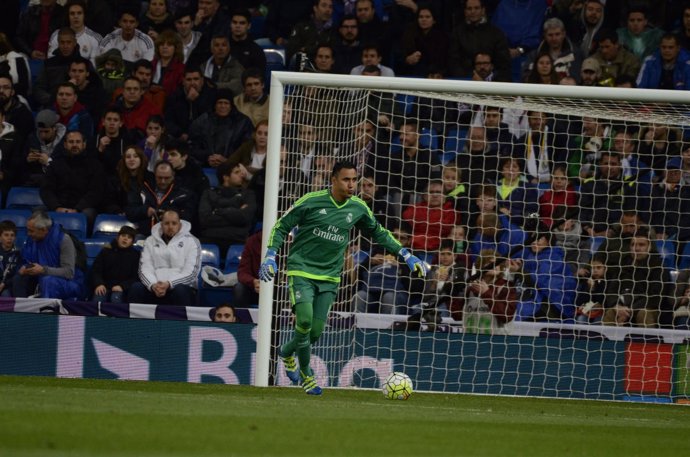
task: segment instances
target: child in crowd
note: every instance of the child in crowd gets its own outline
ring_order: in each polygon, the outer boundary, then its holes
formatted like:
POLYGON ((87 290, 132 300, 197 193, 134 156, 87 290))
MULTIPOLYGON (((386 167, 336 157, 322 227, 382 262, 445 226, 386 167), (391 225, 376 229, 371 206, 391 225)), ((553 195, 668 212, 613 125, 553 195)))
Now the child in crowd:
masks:
POLYGON ((611 301, 617 298, 616 291, 616 281, 611 279, 607 279, 606 255, 602 253, 597 253, 593 257, 590 263, 590 268, 591 274, 590 278, 581 280, 578 290, 576 302, 577 307, 576 314, 576 321, 579 323, 599 323, 603 315, 604 309, 611 301))
POLYGON ((449 315, 450 302, 452 298, 461 295, 463 289, 466 272, 465 265, 458 264, 455 260, 455 241, 446 239, 441 242, 437 264, 432 266, 426 278, 422 303, 422 307, 434 308, 444 317, 449 315))
POLYGON ((8 297, 11 296, 12 285, 12 281, 20 265, 20 251, 15 245, 17 230, 16 226, 12 221, 5 220, 0 223, 0 296, 8 297))
POLYGON ((103 248, 96 258, 93 265, 90 278, 92 286, 94 286, 93 301, 107 301, 113 303, 119 303, 126 302, 128 290, 133 283, 139 280, 138 275, 140 252, 133 246, 137 230, 129 226, 122 226, 116 238, 110 245, 103 248))

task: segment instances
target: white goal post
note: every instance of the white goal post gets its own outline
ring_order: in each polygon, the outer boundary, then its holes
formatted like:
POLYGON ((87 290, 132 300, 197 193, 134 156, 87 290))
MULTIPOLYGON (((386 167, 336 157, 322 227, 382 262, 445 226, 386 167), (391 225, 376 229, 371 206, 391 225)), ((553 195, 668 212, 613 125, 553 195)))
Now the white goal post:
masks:
MULTIPOLYGON (((283 117, 285 101, 296 88, 316 87, 350 92, 355 99, 357 93, 387 93, 395 96, 402 94, 473 105, 485 105, 503 108, 518 108, 525 111, 537 111, 554 115, 591 116, 615 122, 643 122, 672 124, 681 129, 690 126, 690 92, 675 91, 507 83, 321 74, 317 73, 273 72, 271 77, 268 140, 268 150, 266 162, 266 183, 264 200, 262 254, 266 252, 268 236, 279 215, 279 195, 281 142, 284 132, 283 117)), ((260 290, 256 360, 254 384, 258 386, 278 385, 271 346, 276 343, 273 324, 277 319, 284 319, 274 304, 274 284, 262 282, 260 290)), ((602 332, 613 341, 624 341, 629 333, 654 336, 666 344, 683 343, 690 334, 681 335, 674 330, 652 329, 612 328, 609 333, 600 326, 595 332, 602 332)), ((403 320, 405 316, 373 316, 354 316, 358 322, 375 332, 377 328, 388 328, 393 320, 403 320)), ((542 326, 531 323, 516 323, 515 338, 522 338, 562 327, 552 323, 542 326)), ((517 386, 498 393, 523 393, 517 386)), ((586 326, 573 325, 569 327, 585 332, 586 326)), ((497 392, 489 387, 484 392, 491 393, 497 392)), ((347 373, 341 373, 340 378, 347 379, 347 373)), ((537 395, 554 395, 548 391, 537 395)), ((604 395, 600 398, 614 398, 604 395)))

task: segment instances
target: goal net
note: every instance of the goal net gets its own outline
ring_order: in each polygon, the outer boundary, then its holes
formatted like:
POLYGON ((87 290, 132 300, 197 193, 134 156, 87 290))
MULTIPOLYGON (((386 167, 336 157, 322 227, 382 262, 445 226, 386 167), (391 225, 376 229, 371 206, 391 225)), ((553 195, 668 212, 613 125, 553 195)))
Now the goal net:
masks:
MULTIPOLYGON (((427 279, 415 278, 395 254, 386 252, 359 232, 352 232, 339 291, 326 330, 313 349, 313 368, 321 386, 375 388, 391 371, 403 371, 413 379, 418 390, 603 399, 683 401, 690 397, 688 310, 690 288, 690 148, 683 142, 690 117, 690 94, 665 91, 343 76, 300 73, 274 73, 272 78, 267 176, 264 243, 274 222, 303 194, 329 187, 332 165, 340 159, 355 163, 359 178, 358 196, 368 204, 377 221, 432 267, 427 279)), ((278 275, 273 286, 261 286, 256 384, 290 385, 275 350, 292 335, 292 318, 284 276, 278 275)), ((290 248, 288 239, 280 252, 282 261, 290 248)))

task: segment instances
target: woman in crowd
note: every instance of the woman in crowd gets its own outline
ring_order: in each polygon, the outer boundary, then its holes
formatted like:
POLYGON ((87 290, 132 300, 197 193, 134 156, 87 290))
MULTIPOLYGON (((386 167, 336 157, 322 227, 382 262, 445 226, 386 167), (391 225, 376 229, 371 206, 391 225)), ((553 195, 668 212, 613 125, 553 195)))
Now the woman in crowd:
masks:
POLYGON ((532 69, 528 75, 526 81, 527 83, 542 84, 559 84, 560 80, 560 75, 556 72, 553 59, 547 50, 539 54, 536 58, 532 69))
POLYGON ((241 164, 246 169, 246 179, 251 180, 254 174, 263 168, 267 150, 268 128, 268 120, 261 120, 256 125, 251 139, 243 143, 229 158, 230 161, 235 161, 241 164))
POLYGON ((399 52, 398 73, 402 75, 416 76, 426 78, 432 68, 445 74, 449 42, 448 36, 444 30, 437 25, 431 8, 422 6, 418 9, 415 23, 410 24, 402 36, 399 52))
POLYGON ((177 34, 171 30, 165 30, 156 37, 155 44, 155 56, 152 65, 153 70, 152 83, 163 87, 167 97, 170 96, 182 82, 184 73, 183 52, 182 42, 177 34))

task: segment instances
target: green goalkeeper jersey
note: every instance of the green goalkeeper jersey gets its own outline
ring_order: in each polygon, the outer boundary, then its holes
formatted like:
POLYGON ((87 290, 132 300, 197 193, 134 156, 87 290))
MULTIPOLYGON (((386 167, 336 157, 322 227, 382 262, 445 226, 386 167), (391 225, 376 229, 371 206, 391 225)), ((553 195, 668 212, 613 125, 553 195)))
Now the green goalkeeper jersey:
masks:
POLYGON ((352 197, 339 205, 333 198, 329 189, 305 194, 278 220, 271 233, 268 243, 268 248, 277 252, 292 229, 297 226, 297 232, 292 243, 287 261, 287 275, 304 277, 317 280, 339 282, 344 262, 344 255, 350 240, 350 230, 354 226, 391 252, 397 254, 402 247, 389 231, 380 225, 365 202, 357 197, 352 197))

